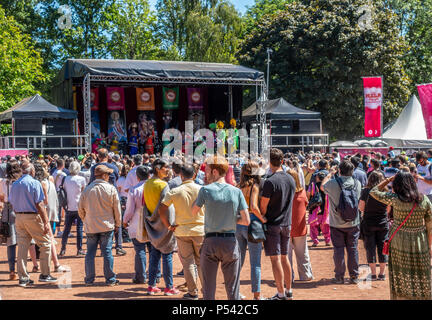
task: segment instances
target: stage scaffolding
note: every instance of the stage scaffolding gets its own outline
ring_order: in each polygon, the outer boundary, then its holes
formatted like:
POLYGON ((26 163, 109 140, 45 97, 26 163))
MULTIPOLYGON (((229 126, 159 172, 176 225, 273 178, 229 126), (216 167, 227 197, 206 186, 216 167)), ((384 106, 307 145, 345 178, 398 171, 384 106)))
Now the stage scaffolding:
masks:
POLYGON ((268 130, 266 124, 266 114, 265 112, 268 101, 266 94, 266 82, 262 79, 253 80, 247 79, 229 79, 207 78, 203 79, 177 78, 168 78, 137 76, 112 76, 94 75, 87 73, 83 81, 84 118, 85 146, 87 152, 91 152, 91 114, 90 99, 91 101, 90 91, 92 83, 101 83, 105 82, 116 83, 123 83, 153 85, 163 84, 172 85, 224 85, 229 86, 229 110, 233 118, 233 111, 232 86, 255 86, 257 106, 257 119, 259 123, 259 153, 267 149, 269 145, 268 140, 268 130))

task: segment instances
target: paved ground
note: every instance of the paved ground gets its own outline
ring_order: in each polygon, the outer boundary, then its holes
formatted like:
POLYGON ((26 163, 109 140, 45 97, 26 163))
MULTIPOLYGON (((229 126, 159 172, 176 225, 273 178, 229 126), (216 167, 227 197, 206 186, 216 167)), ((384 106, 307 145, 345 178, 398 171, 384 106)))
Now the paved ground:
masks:
MULTIPOLYGON (((62 265, 69 266, 72 272, 52 274, 60 279, 59 284, 52 284, 38 283, 39 274, 31 274, 31 278, 36 281, 34 287, 22 288, 17 285, 19 281, 8 281, 8 267, 6 259, 6 246, 0 246, 0 294, 2 299, 32 300, 43 299, 62 299, 66 300, 85 299, 181 299, 183 292, 177 296, 167 297, 162 294, 150 297, 146 295, 147 285, 136 285, 131 282, 134 272, 134 251, 131 243, 127 243, 123 246, 127 252, 127 256, 115 257, 114 268, 121 285, 114 287, 108 287, 104 285, 102 257, 96 257, 96 277, 95 286, 89 287, 85 286, 83 281, 84 275, 84 258, 72 256, 76 253, 75 238, 70 238, 66 255, 61 261, 62 265)), ((369 282, 365 281, 358 285, 345 284, 341 285, 332 284, 330 280, 333 276, 333 248, 325 246, 323 240, 317 248, 310 248, 311 261, 315 280, 308 282, 295 281, 293 288, 294 300, 389 300, 388 280, 369 282)), ((269 259, 263 255, 262 260, 262 280, 261 291, 264 297, 270 297, 275 293, 276 289, 269 259)), ((241 291, 248 299, 252 299, 250 280, 249 258, 247 257, 241 276, 241 291)), ((216 299, 226 299, 222 273, 219 270, 216 299)), ((368 271, 362 242, 360 240, 360 251, 361 277, 365 278, 368 271)), ((175 274, 182 269, 178 256, 175 254, 173 272, 175 274)), ((184 281, 182 277, 173 276, 175 286, 181 285, 184 281)), ((28 270, 32 269, 32 262, 28 261, 28 270)), ((160 284, 160 289, 164 288, 163 279, 160 284)), ((313 243, 309 242, 309 246, 313 243)))

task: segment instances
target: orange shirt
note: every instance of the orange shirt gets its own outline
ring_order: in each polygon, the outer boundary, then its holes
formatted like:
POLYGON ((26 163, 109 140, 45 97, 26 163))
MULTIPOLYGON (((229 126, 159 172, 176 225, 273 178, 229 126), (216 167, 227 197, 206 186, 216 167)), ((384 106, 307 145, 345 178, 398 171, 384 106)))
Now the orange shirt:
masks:
POLYGON ((296 192, 293 200, 292 215, 291 237, 298 237, 303 236, 307 234, 306 219, 306 209, 308 202, 306 191, 303 189, 302 191, 296 192))

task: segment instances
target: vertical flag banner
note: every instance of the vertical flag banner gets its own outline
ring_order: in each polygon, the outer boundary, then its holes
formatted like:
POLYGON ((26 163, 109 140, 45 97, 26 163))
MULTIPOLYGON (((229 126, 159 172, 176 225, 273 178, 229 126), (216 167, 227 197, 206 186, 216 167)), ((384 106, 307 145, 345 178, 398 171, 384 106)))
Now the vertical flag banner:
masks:
POLYGON ((151 111, 155 110, 154 89, 155 88, 136 88, 137 106, 137 110, 144 111, 151 111))
POLYGON ((383 84, 382 77, 371 77, 369 78, 363 78, 364 89, 365 107, 365 137, 380 137, 382 134, 382 114, 383 92, 383 84))
POLYGON ((187 88, 187 92, 188 98, 189 109, 202 109, 204 108, 203 104, 202 89, 200 88, 187 88))
POLYGON ((163 109, 168 110, 174 110, 179 108, 179 89, 178 87, 174 88, 165 88, 164 86, 163 91, 163 109))
POLYGON ((124 88, 118 87, 108 87, 107 89, 106 87, 107 97, 107 109, 110 111, 120 110, 124 110, 125 108, 124 88))
POLYGON ((417 88, 419 95, 420 101, 422 108, 423 116, 425 124, 427 136, 427 139, 432 139, 432 84, 425 84, 421 85, 418 85, 417 88))
POLYGON ((100 130, 100 123, 99 112, 97 111, 91 111, 91 135, 92 143, 97 139, 101 137, 100 130))
POLYGON ((97 111, 99 108, 99 88, 92 88, 90 91, 90 100, 91 110, 93 111, 97 111))

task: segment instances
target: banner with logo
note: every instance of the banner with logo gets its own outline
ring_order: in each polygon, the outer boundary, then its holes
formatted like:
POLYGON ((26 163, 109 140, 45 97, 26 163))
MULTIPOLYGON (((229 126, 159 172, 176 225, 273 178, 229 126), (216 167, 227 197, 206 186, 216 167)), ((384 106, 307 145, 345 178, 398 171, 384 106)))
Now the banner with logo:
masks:
POLYGON ((419 95, 420 101, 422 108, 423 116, 425 124, 427 136, 427 139, 432 139, 432 84, 421 84, 423 85, 418 85, 417 88, 419 95))
POLYGON ((118 87, 108 87, 107 89, 106 87, 107 97, 107 109, 110 111, 120 110, 124 110, 125 108, 124 88, 118 87))
POLYGON ((97 111, 99 108, 99 88, 92 88, 90 91, 90 102, 91 110, 93 111, 97 111))
POLYGON ((136 88, 137 108, 137 110, 142 111, 151 111, 155 110, 154 89, 155 88, 136 88))
POLYGON ((179 108, 179 89, 178 87, 174 88, 165 88, 164 86, 163 91, 163 109, 168 110, 175 110, 179 108))
POLYGON ((202 109, 204 108, 203 104, 202 89, 200 88, 187 88, 187 92, 188 98, 189 109, 202 109))
POLYGON ((364 89, 365 107, 365 137, 380 137, 382 134, 382 114, 383 92, 383 81, 382 77, 369 77, 367 78, 363 78, 364 89))

